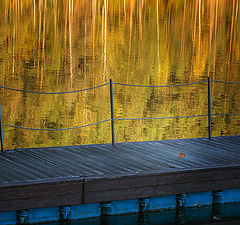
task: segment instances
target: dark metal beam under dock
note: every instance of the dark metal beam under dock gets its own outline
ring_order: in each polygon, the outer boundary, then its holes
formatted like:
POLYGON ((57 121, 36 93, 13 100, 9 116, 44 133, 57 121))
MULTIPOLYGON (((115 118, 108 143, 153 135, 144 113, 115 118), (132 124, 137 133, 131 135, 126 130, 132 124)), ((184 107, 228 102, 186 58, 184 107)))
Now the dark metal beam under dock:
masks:
POLYGON ((109 144, 58 147, 11 150, 0 154, 0 211, 6 211, 56 206, 80 204, 156 196, 208 191, 213 191, 240 187, 240 136, 229 136, 225 137, 216 137, 211 139, 203 138, 126 143, 118 143, 113 146, 109 144), (184 153, 186 157, 179 157, 179 153, 184 153))

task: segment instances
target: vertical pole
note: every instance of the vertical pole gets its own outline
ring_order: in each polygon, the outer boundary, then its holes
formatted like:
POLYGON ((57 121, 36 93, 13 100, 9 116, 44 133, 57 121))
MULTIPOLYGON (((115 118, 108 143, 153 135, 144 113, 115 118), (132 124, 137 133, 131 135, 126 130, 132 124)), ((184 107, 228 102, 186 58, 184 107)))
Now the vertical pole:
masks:
POLYGON ((111 78, 110 80, 110 96, 111 112, 111 123, 112 139, 112 145, 116 144, 115 143, 115 138, 114 123, 114 112, 113 97, 113 83, 111 78))
POLYGON ((212 78, 208 77, 208 131, 209 139, 213 138, 212 137, 211 121, 211 79, 212 78))
POLYGON ((4 144, 3 133, 2 120, 1 105, 0 103, 0 131, 1 145, 1 152, 4 152, 4 144))

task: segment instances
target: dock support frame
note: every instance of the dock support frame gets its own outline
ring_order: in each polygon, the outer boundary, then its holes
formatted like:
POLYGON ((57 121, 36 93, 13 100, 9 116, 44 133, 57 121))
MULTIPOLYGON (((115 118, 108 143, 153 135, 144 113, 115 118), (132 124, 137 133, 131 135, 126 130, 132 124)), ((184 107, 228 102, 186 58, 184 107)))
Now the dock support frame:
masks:
POLYGON ((16 216, 17 224, 25 224, 27 219, 29 215, 30 210, 28 209, 24 209, 26 210, 19 210, 16 212, 16 216))
POLYGON ((71 212, 72 208, 72 206, 60 206, 59 209, 60 216, 60 220, 67 220, 71 212))

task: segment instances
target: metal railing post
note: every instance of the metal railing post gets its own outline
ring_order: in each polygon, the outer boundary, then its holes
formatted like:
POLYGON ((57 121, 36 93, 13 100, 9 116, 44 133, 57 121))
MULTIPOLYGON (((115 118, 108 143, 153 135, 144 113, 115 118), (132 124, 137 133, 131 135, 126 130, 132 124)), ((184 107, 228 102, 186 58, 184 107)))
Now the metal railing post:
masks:
POLYGON ((114 122, 114 111, 113 96, 113 83, 111 78, 110 80, 110 97, 111 113, 111 123, 112 139, 112 145, 116 144, 115 143, 115 137, 114 122))
POLYGON ((208 135, 210 140, 212 138, 212 134, 211 121, 211 79, 209 75, 208 80, 208 135))
POLYGON ((3 133, 2 120, 1 105, 0 103, 0 131, 1 145, 1 152, 4 152, 4 144, 3 133))

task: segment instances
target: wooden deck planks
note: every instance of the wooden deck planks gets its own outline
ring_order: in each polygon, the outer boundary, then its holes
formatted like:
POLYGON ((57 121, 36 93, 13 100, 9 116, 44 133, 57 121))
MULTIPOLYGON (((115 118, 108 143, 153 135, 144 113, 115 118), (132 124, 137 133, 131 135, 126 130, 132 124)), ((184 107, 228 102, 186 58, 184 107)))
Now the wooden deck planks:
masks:
POLYGON ((42 183, 38 183, 25 185, 17 185, 9 187, 1 187, 0 191, 1 195, 0 200, 1 205, 0 207, 0 211, 7 211, 23 209, 38 208, 50 207, 55 206, 73 204, 81 204, 82 202, 83 183, 82 180, 74 181, 62 182, 64 181, 56 182, 51 182, 46 180, 42 183))
POLYGON ((107 144, 76 146, 70 146, 46 148, 24 149, 13 151, 8 151, 0 155, 0 211, 4 211, 31 208, 78 204, 136 198, 184 193, 203 191, 210 191, 233 188, 240 188, 240 136, 232 136, 228 137, 218 137, 211 140, 204 138, 173 140, 168 140, 148 142, 118 143, 114 146, 107 144), (185 158, 178 157, 180 152, 185 152, 185 158))
POLYGON ((85 203, 95 202, 96 200, 101 201, 106 201, 103 199, 114 200, 146 197, 153 196, 157 196, 204 191, 210 191, 232 188, 239 187, 240 183, 240 179, 239 175, 240 169, 239 167, 231 168, 207 169, 203 170, 181 171, 173 171, 169 173, 162 171, 161 173, 153 174, 149 174, 144 176, 138 175, 123 178, 103 179, 98 179, 89 180, 86 184, 86 190, 85 203))

